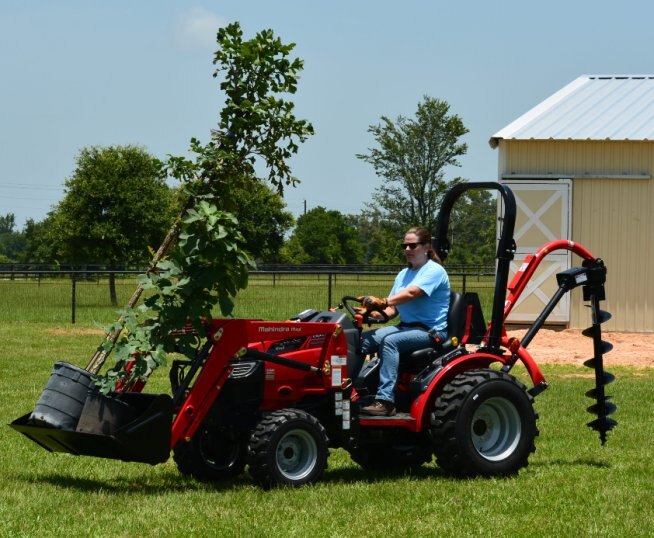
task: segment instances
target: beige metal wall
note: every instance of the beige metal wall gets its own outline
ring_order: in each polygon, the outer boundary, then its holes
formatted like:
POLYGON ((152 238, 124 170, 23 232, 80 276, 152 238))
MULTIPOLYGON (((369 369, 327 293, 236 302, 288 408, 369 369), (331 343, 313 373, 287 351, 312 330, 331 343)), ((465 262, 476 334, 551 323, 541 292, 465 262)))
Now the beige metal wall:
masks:
MULTIPOLYGON (((580 243, 596 256, 603 258, 608 268, 606 309, 612 313, 613 319, 602 327, 611 330, 645 332, 654 332, 654 179, 640 179, 644 176, 654 176, 654 142, 528 141, 501 140, 499 147, 499 172, 501 178, 572 178, 572 239, 580 243)), ((570 327, 583 328, 590 324, 589 308, 584 308, 580 290, 573 290, 570 327)), ((579 264, 579 258, 573 255, 572 266, 579 264)))

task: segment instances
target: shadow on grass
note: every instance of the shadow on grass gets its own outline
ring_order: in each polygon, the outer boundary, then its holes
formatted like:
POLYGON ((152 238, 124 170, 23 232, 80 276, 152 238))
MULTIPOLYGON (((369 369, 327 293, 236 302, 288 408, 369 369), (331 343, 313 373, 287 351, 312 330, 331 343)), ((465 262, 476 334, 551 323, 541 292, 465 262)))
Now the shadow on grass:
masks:
MULTIPOLYGON (((14 479, 37 485, 50 485, 86 493, 138 494, 155 495, 166 493, 201 491, 227 492, 245 488, 257 487, 247 472, 237 478, 224 481, 204 482, 172 473, 163 477, 153 477, 151 481, 121 477, 101 479, 78 477, 62 473, 54 473, 39 475, 16 474, 14 479)), ((391 479, 460 481, 473 480, 488 480, 483 477, 457 478, 447 474, 432 463, 422 467, 402 470, 375 471, 367 470, 357 466, 327 469, 319 483, 328 484, 355 484, 360 483, 371 484, 391 479)), ((611 465, 604 461, 587 458, 581 458, 573 460, 555 459, 530 463, 529 468, 590 467, 600 469, 610 469, 611 465)), ((493 479, 514 480, 517 475, 493 479)))
MULTIPOLYGON (((203 482, 178 475, 162 477, 160 483, 156 483, 156 477, 150 482, 139 479, 129 479, 120 477, 104 479, 85 478, 63 473, 52 473, 39 475, 15 474, 14 480, 36 485, 47 485, 87 493, 135 494, 155 495, 166 493, 201 491, 227 492, 245 488, 257 487, 247 472, 237 478, 225 481, 203 482)), ((369 471, 356 467, 328 469, 319 482, 326 484, 340 484, 373 483, 389 479, 406 478, 418 480, 429 479, 447 479, 446 475, 438 468, 431 466, 401 471, 369 471)))
POLYGON ((407 478, 419 480, 426 479, 447 479, 449 478, 440 468, 430 465, 422 467, 402 470, 400 469, 384 471, 376 471, 368 470, 358 467, 350 467, 327 470, 321 481, 327 483, 373 483, 387 479, 407 478))
POLYGON ((127 479, 119 477, 103 480, 77 477, 60 473, 51 473, 37 476, 16 475, 16 478, 28 483, 39 485, 45 484, 86 493, 98 492, 118 494, 132 494, 137 493, 149 495, 157 495, 163 493, 168 493, 210 490, 217 491, 232 490, 245 485, 253 485, 246 477, 223 482, 202 482, 179 475, 167 477, 160 483, 148 483, 138 479, 127 479))
POLYGON ((530 463, 530 467, 547 467, 551 468, 558 467, 565 467, 563 466, 572 467, 581 466, 605 469, 609 469, 613 467, 605 461, 589 458, 579 458, 572 460, 567 460, 558 458, 549 460, 530 463))

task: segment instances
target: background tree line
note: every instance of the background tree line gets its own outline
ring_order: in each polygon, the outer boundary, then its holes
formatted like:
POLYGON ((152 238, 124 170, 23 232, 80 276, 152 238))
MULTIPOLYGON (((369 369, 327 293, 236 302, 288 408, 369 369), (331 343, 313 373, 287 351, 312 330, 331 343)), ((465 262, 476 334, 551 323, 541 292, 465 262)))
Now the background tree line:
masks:
MULTIPOLYGON (((348 215, 320 206, 313 208, 295 220, 288 210, 280 193, 264 183, 235 188, 234 197, 238 202, 232 210, 238 220, 249 251, 256 260, 267 263, 328 264, 381 264, 402 263, 403 257, 399 244, 405 230, 414 225, 421 225, 433 230, 442 198, 450 186, 464 180, 459 177, 446 178, 446 174, 460 165, 459 159, 468 149, 461 139, 468 132, 459 116, 450 113, 450 106, 444 101, 424 96, 413 118, 399 116, 394 120, 382 115, 380 123, 368 127, 376 145, 356 156, 372 165, 381 180, 360 214, 348 215)), ((42 221, 28 220, 22 231, 17 230, 14 214, 0 215, 0 262, 103 263, 111 267, 145 264, 158 246, 183 204, 179 192, 167 184, 166 166, 140 146, 84 147, 77 156, 75 171, 65 181, 65 196, 42 221)), ((481 265, 494 263, 496 203, 490 192, 474 191, 458 202, 451 222, 452 250, 447 264, 481 265)))

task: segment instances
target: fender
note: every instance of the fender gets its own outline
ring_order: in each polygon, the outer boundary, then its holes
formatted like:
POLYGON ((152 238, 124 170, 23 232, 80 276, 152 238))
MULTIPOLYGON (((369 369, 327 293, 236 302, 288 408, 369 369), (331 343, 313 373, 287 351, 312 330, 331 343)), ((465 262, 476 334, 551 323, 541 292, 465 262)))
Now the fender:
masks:
MULTIPOLYGON (((428 389, 414 400, 410 412, 411 416, 415 418, 412 430, 418 432, 428 425, 432 408, 435 400, 441 394, 443 387, 451 381, 456 375, 469 370, 490 367, 493 363, 506 364, 512 358, 510 353, 499 355, 480 350, 480 351, 470 353, 457 358, 448 363, 433 379, 428 389)), ((544 377, 533 359, 524 347, 520 347, 516 353, 519 360, 523 363, 535 386, 545 382, 544 377)))

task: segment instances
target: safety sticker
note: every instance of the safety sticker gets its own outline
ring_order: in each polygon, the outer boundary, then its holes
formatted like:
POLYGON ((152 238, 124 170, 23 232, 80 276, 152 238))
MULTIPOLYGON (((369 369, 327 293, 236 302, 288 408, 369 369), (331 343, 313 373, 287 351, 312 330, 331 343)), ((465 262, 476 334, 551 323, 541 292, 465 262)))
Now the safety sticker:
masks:
POLYGON ((334 354, 332 357, 331 355, 331 360, 332 366, 346 366, 347 364, 347 357, 335 356, 334 354))
POLYGON ((268 367, 265 371, 265 379, 268 380, 274 380, 275 378, 275 369, 268 369, 268 367))
POLYGON ((342 383, 342 372, 341 368, 333 368, 332 373, 332 387, 340 387, 342 383))
POLYGON ((343 404, 342 393, 335 393, 334 395, 335 399, 334 403, 335 409, 335 415, 342 415, 343 413, 343 404))
POLYGON ((343 403, 343 417, 342 430, 346 430, 350 429, 350 418, 351 420, 350 411, 350 401, 348 400, 344 400, 343 403))

